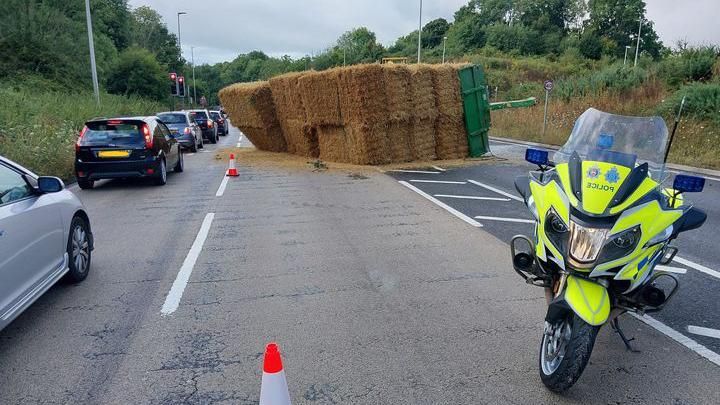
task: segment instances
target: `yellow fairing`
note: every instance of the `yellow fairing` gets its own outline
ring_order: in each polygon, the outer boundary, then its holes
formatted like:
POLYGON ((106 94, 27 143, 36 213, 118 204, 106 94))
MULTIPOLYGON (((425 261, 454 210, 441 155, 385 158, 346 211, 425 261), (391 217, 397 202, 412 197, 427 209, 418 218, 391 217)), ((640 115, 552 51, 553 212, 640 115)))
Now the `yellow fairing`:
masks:
POLYGON ((570 181, 569 168, 568 163, 562 163, 556 165, 556 171, 561 181, 563 189, 568 198, 569 202, 573 207, 577 207, 579 203, 578 199, 573 195, 570 181))
POLYGON ((573 276, 569 275, 567 281, 567 286, 565 292, 565 299, 576 314, 582 319, 589 324, 595 326, 604 324, 607 320, 610 312, 610 303, 609 296, 606 289, 602 285, 573 276))
POLYGON ((592 214, 603 214, 617 192, 619 187, 631 171, 630 168, 606 162, 588 161, 582 161, 582 202, 583 210, 592 214))
POLYGON ((539 218, 538 229, 538 243, 536 247, 536 253, 538 257, 545 259, 545 249, 549 250, 553 256, 561 261, 564 256, 554 246, 546 237, 544 232, 545 220, 551 207, 561 219, 569 226, 570 217, 570 213, 568 200, 560 185, 555 181, 551 181, 544 185, 534 180, 530 180, 530 188, 535 204, 539 218))

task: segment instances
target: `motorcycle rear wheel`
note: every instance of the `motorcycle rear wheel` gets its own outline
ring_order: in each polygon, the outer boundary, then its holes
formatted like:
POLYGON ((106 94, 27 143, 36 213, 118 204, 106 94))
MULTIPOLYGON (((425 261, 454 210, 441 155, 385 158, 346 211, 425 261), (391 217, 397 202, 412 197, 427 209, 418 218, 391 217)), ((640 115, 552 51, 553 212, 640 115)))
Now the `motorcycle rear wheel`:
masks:
POLYGON ((539 365, 541 380, 548 389, 554 392, 561 393, 572 387, 582 374, 590 358, 600 326, 593 326, 588 324, 571 311, 562 320, 553 325, 547 324, 541 342, 539 360, 539 365))

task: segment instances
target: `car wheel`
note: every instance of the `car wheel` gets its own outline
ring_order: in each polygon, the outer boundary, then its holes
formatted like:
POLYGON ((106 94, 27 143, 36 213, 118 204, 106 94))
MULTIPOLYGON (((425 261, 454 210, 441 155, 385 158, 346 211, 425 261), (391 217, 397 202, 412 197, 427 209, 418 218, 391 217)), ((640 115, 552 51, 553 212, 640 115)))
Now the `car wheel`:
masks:
POLYGON ((67 251, 69 260, 69 270, 65 277, 70 281, 75 283, 83 281, 87 276, 90 268, 91 258, 90 233, 89 226, 85 220, 79 216, 75 216, 71 222, 70 231, 67 247, 67 251))
POLYGON ((199 141, 198 149, 203 149, 204 147, 204 139, 201 137, 200 136, 199 141))
POLYGON ((196 153, 198 150, 198 145, 196 140, 194 138, 192 146, 190 148, 190 152, 192 153, 196 153))
POLYGON ((82 189, 84 190, 91 189, 94 187, 94 181, 85 179, 78 179, 78 186, 82 189))
POLYGON ((184 171, 184 155, 180 149, 178 152, 178 161, 175 166, 173 170, 176 173, 180 173, 184 171))
POLYGON ((167 171, 165 159, 161 159, 159 168, 158 173, 155 179, 155 184, 161 186, 166 184, 167 180, 167 171))
POLYGON ((216 144, 218 140, 217 133, 213 133, 211 136, 210 141, 211 144, 216 144))

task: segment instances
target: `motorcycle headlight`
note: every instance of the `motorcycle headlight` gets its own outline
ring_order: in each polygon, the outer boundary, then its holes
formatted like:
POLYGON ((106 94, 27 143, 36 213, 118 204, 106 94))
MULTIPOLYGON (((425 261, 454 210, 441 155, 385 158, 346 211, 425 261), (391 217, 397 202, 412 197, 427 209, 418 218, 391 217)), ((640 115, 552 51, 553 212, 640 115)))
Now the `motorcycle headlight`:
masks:
POLYGON ((552 207, 546 216, 544 229, 546 235, 555 248, 563 254, 565 254, 568 240, 568 227, 555 211, 552 207))
POLYGON ((590 263, 596 260, 601 249, 605 243, 609 229, 605 228, 588 228, 571 221, 570 224, 570 254, 572 258, 582 263, 590 263))

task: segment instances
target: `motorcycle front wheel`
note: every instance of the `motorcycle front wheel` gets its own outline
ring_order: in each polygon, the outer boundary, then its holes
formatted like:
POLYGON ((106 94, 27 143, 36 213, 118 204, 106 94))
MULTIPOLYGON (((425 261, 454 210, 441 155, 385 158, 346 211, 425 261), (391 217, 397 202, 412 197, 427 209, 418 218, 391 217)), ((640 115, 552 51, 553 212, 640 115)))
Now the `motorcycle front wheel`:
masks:
POLYGON ((593 326, 588 324, 576 315, 571 310, 565 317, 553 325, 546 322, 545 330, 541 342, 539 361, 541 379, 544 385, 551 391, 560 393, 570 388, 580 377, 590 358, 600 326, 593 326))

